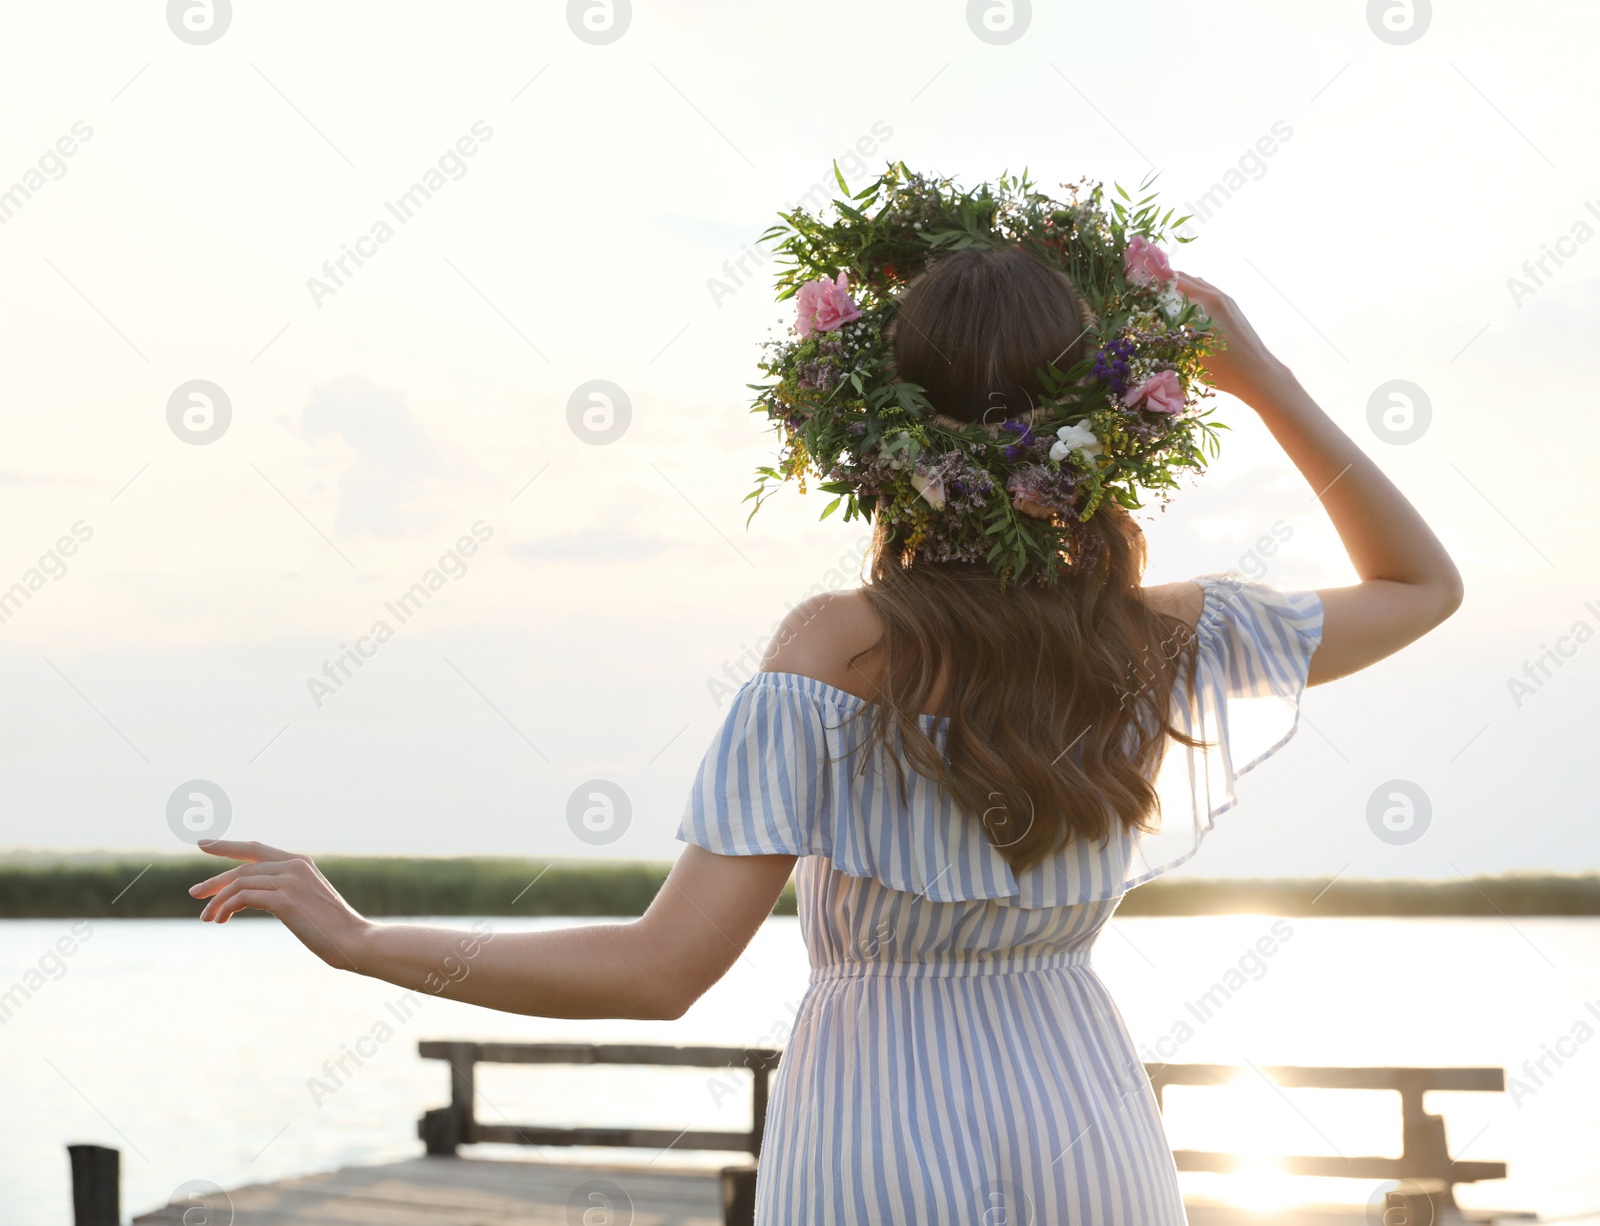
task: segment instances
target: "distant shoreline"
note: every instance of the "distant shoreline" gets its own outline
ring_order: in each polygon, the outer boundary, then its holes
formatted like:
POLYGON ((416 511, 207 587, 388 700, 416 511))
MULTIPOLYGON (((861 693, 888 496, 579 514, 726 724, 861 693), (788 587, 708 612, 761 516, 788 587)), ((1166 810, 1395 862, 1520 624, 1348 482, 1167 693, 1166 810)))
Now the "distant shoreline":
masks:
MULTIPOLYGON (((647 862, 609 864, 490 858, 328 857, 317 860, 325 874, 359 911, 372 916, 637 916, 648 907, 671 865, 647 862)), ((1131 891, 1117 908, 1119 917, 1194 916, 1253 913, 1289 917, 1419 917, 1600 916, 1600 874, 1580 875, 1516 875, 1440 881, 1339 879, 1334 880, 1182 878, 1159 880, 1131 891)), ((34 854, 0 857, 0 919, 184 918, 197 915, 203 904, 187 895, 188 886, 226 866, 206 857, 121 858, 115 855, 34 854)), ((792 882, 773 911, 776 915, 796 913, 792 882)))

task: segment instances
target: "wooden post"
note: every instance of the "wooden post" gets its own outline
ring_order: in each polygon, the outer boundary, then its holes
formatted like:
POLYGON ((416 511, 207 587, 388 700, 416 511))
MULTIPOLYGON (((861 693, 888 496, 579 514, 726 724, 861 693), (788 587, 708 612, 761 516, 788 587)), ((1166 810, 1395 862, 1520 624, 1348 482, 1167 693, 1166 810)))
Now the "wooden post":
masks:
POLYGON ((418 1125, 418 1135, 425 1143, 425 1150, 429 1155, 444 1156, 457 1156, 457 1147, 462 1143, 455 1114, 451 1107, 427 1109, 418 1125))
POLYGON ((1405 1226, 1435 1226, 1445 1220, 1444 1213, 1447 1203, 1453 1207, 1454 1202, 1449 1185, 1442 1180, 1428 1179, 1417 1180, 1403 1179, 1398 1182, 1398 1186, 1387 1192, 1382 1219, 1385 1223, 1393 1222, 1405 1226))
POLYGON ((457 1042, 451 1045, 452 1051, 449 1061, 451 1068, 451 1110, 455 1113, 463 1141, 471 1141, 475 1120, 475 1065, 477 1057, 477 1044, 473 1042, 457 1042))
POLYGON ((448 1054, 446 1058, 450 1066, 451 1106, 427 1111, 419 1125, 419 1134, 425 1142, 427 1154, 455 1156, 458 1146, 475 1141, 475 1093, 474 1072, 478 1054, 478 1045, 473 1041, 447 1043, 448 1054))
POLYGON ((724 1226, 752 1226, 754 1220, 755 1194, 757 1171, 753 1164, 723 1167, 720 1172, 724 1226))
POLYGON ((1439 1207, 1457 1207, 1450 1184, 1453 1163, 1448 1150, 1443 1117, 1425 1112, 1423 1101, 1426 1084, 1420 1077, 1414 1075, 1401 1078, 1398 1088, 1402 1099, 1403 1154, 1413 1169, 1425 1177, 1442 1180, 1444 1187, 1432 1203, 1439 1207))
POLYGON ((769 1070, 764 1063, 753 1069, 753 1084, 751 1150, 752 1155, 759 1158, 764 1138, 765 1117, 767 1113, 769 1070))
POLYGON ((91 1144, 68 1145, 73 1192, 74 1226, 120 1226, 120 1156, 118 1150, 91 1144))

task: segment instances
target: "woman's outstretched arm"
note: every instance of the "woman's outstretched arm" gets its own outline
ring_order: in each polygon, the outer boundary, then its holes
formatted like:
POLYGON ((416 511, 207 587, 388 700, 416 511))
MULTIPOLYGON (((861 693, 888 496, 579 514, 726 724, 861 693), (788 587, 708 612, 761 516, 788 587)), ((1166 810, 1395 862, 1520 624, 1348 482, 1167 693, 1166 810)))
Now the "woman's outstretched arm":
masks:
POLYGON ((1243 400, 1254 409, 1321 500, 1361 581, 1354 586, 1319 590, 1324 609, 1323 639, 1310 664, 1308 685, 1330 681, 1366 667, 1416 640, 1458 609, 1464 592, 1461 577, 1444 547, 1413 506, 1376 465, 1316 404, 1287 367, 1271 354, 1232 299, 1201 278, 1178 273, 1178 288, 1207 312, 1226 337, 1227 348, 1206 360, 1214 386, 1243 400))
POLYGON ((206 853, 247 862, 191 887, 192 896, 211 899, 200 918, 221 924, 248 907, 268 911, 326 963, 408 988, 505 1011, 546 1017, 669 1020, 680 1016, 729 969, 771 911, 794 866, 795 856, 725 856, 691 845, 684 850, 644 916, 628 923, 596 924, 538 933, 454 929, 376 922, 362 917, 343 900, 310 859, 254 842, 210 841, 199 844, 206 853))

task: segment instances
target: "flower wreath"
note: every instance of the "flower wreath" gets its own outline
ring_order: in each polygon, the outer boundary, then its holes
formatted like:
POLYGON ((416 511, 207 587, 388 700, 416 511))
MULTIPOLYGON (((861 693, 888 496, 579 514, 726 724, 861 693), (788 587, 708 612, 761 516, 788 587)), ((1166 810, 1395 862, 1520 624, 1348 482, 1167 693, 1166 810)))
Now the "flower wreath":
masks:
POLYGON ((793 335, 767 342, 753 412, 767 414, 779 431, 782 449, 776 465, 760 467, 751 516, 780 484, 795 477, 803 495, 808 472, 834 497, 823 511, 905 525, 903 561, 984 561, 1006 582, 1052 584, 1074 567, 1094 566, 1093 542, 1082 527, 1107 500, 1137 509, 1146 490, 1168 495, 1182 470, 1201 470, 1219 446, 1203 376, 1203 357, 1219 345, 1206 316, 1180 294, 1160 242, 1183 219, 1160 213, 1151 194, 1136 200, 1119 186, 1108 205, 1100 183, 1068 184, 1069 200, 1058 201, 1034 189, 1025 172, 968 191, 892 162, 880 179, 853 195, 834 166, 842 192, 830 221, 797 208, 761 237, 777 244, 779 300, 797 300, 793 335), (961 422, 935 412, 921 387, 896 380, 889 331, 900 290, 947 251, 1020 245, 1068 274, 1084 306, 1085 357, 1064 371, 1051 364, 1039 372, 1045 395, 1036 404, 1004 406, 981 422, 961 422))

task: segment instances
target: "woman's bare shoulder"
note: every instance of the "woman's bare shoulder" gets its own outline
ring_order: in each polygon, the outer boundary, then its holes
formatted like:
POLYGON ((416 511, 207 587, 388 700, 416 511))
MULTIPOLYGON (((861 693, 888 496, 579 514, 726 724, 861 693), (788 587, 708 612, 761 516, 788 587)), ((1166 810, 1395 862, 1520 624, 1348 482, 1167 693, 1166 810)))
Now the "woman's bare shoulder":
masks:
POLYGON ((1178 618, 1192 629, 1197 625, 1203 608, 1205 592, 1201 584, 1192 580, 1145 587, 1141 589, 1146 604, 1155 611, 1178 618))
POLYGON ((864 698, 872 699, 871 656, 850 664, 850 657, 874 648, 882 634, 882 623, 859 588, 822 593, 798 603, 782 621, 763 657, 762 670, 794 673, 811 677, 864 698))
MULTIPOLYGON (((865 595, 858 589, 822 593, 798 603, 783 620, 764 653, 761 670, 806 675, 873 702, 876 698, 877 655, 873 650, 882 635, 882 623, 865 595)), ((1142 595, 1151 609, 1180 619, 1192 630, 1198 623, 1204 603, 1204 588, 1195 581, 1182 581, 1142 588, 1142 595)))

